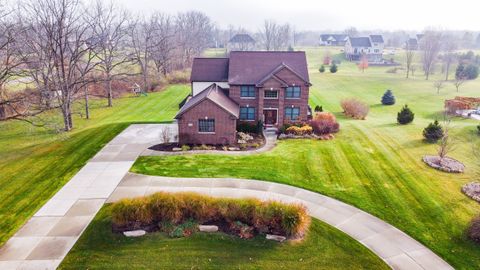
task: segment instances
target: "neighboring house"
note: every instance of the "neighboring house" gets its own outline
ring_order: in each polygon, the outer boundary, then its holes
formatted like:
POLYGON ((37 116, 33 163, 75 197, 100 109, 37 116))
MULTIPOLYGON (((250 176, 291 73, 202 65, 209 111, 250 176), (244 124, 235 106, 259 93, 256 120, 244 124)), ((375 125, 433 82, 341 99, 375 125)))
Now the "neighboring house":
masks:
POLYGON ((406 49, 411 50, 418 50, 418 40, 415 38, 409 38, 406 42, 405 47, 406 49))
POLYGON ((346 42, 345 47, 345 55, 348 60, 353 61, 359 61, 363 56, 367 57, 369 63, 382 63, 383 59, 384 41, 382 35, 371 35, 367 37, 349 37, 346 42))
POLYGON ((320 45, 323 46, 344 46, 348 38, 348 36, 344 34, 324 34, 320 35, 320 45))
POLYGON ((227 45, 227 50, 228 52, 233 51, 251 51, 255 49, 255 41, 250 35, 246 34, 236 34, 236 35, 232 37, 229 41, 227 45))
POLYGON ((306 121, 310 116, 308 104, 310 82, 305 52, 278 52, 254 51, 250 52, 232 51, 229 58, 196 58, 193 63, 191 78, 192 90, 192 96, 182 107, 176 116, 179 127, 179 144, 229 144, 235 142, 237 122, 245 122, 254 125, 259 121, 263 122, 266 127, 279 127, 287 123, 306 121), (203 89, 199 91, 199 85, 208 85, 203 89), (229 74, 225 80, 224 74, 229 74))

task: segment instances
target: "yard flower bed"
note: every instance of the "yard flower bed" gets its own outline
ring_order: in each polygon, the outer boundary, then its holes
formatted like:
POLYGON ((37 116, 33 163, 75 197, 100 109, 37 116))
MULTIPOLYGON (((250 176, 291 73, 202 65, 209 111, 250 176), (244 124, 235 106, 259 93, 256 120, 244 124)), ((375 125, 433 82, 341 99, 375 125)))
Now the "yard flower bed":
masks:
POLYGON ((113 204, 112 209, 112 228, 114 232, 122 232, 141 229, 149 232, 156 231, 163 231, 174 237, 187 236, 195 232, 197 224, 216 225, 223 232, 236 235, 242 238, 251 238, 258 234, 271 234, 284 236, 290 239, 303 238, 310 224, 310 219, 304 206, 296 204, 288 204, 272 201, 265 202, 255 199, 237 199, 215 198, 194 193, 169 193, 159 192, 146 197, 122 200, 113 204))
POLYGON ((333 139, 333 133, 337 133, 340 127, 335 117, 332 113, 326 112, 317 112, 313 119, 306 123, 289 124, 285 125, 281 128, 280 133, 279 139, 300 138, 306 138, 326 140, 333 139))

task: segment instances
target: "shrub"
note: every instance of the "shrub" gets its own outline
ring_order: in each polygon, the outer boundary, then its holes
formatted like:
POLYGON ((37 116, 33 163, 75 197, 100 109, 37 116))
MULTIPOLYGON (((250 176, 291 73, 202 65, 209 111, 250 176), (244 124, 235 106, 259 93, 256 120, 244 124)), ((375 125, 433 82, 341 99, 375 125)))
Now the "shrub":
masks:
POLYGON ((144 226, 156 225, 163 231, 174 237, 179 237, 188 235, 195 230, 197 223, 224 222, 231 224, 240 222, 246 226, 251 226, 259 232, 280 234, 287 236, 302 236, 308 228, 310 219, 304 206, 295 204, 288 204, 271 201, 262 201, 255 199, 214 198, 194 193, 170 193, 158 192, 147 197, 132 199, 124 199, 113 204, 111 213, 113 226, 126 226, 128 230, 135 224, 139 222, 144 226))
POLYGON ((467 234, 470 239, 479 244, 480 244, 480 215, 479 215, 472 220, 468 229, 467 230, 467 234))
POLYGON ((296 126, 291 126, 286 129, 286 133, 288 134, 292 134, 300 136, 310 134, 312 134, 313 130, 313 128, 309 125, 304 125, 300 127, 296 126))
POLYGON ((341 106, 344 111, 343 111, 346 116, 351 117, 355 119, 365 119, 368 114, 369 110, 369 108, 368 104, 353 98, 349 99, 345 99, 341 101, 341 106))
POLYGON ((251 123, 245 122, 238 122, 237 127, 237 132, 250 133, 257 133, 258 128, 257 125, 251 123))
POLYGON ((319 67, 319 72, 322 73, 326 72, 325 71, 325 66, 323 65, 321 65, 320 69, 319 67))
POLYGON ((386 90, 386 91, 382 97, 381 102, 384 105, 394 105, 395 103, 395 98, 391 90, 386 90))
POLYGON ((323 112, 323 107, 318 105, 316 105, 314 111, 317 112, 323 112))
POLYGON ((334 63, 333 63, 330 68, 330 72, 332 73, 336 73, 338 70, 338 68, 336 64, 334 63))
POLYGON ((320 135, 324 135, 338 132, 340 127, 335 117, 332 113, 325 112, 321 112, 316 114, 313 120, 311 120, 310 124, 312 127, 315 134, 320 135))
POLYGON ((405 105, 402 109, 397 115, 397 122, 400 124, 404 125, 410 123, 414 120, 414 114, 408 107, 408 105, 405 105))
POLYGON ((182 151, 188 151, 192 148, 188 145, 182 145, 181 147, 182 151))
POLYGON ((477 125, 477 132, 480 136, 480 125, 477 125))
POLYGON ((444 134, 442 126, 441 126, 437 120, 433 121, 435 122, 429 124, 423 131, 423 135, 424 137, 427 141, 432 143, 436 142, 443 137, 444 134))
POLYGON ((456 72, 455 74, 457 79, 460 78, 470 80, 476 79, 477 78, 479 74, 479 70, 478 66, 473 64, 469 64, 466 66, 463 64, 459 64, 456 70, 456 72))

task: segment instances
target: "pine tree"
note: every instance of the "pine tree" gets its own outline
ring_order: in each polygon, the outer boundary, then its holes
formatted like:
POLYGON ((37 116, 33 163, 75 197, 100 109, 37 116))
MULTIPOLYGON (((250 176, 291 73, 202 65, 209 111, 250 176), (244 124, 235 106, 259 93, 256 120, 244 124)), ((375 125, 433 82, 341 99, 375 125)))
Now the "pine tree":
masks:
POLYGON ((332 73, 336 73, 338 70, 338 68, 336 64, 334 62, 330 68, 330 72, 332 73))
POLYGON ((424 137, 427 141, 432 143, 436 142, 443 137, 444 134, 442 126, 441 126, 437 120, 433 121, 435 122, 429 124, 423 131, 423 135, 424 137))
POLYGON ((381 102, 384 105, 394 105, 395 103, 395 98, 391 90, 386 90, 386 91, 382 97, 381 102))
POLYGON ((398 123, 404 125, 410 123, 414 120, 414 114, 408 107, 408 105, 405 105, 402 109, 397 115, 397 119, 398 123))
POLYGON ((322 65, 319 70, 320 73, 324 73, 325 72, 325 68, 324 65, 322 65))
POLYGON ((323 107, 318 105, 317 104, 314 110, 316 112, 323 112, 323 107))

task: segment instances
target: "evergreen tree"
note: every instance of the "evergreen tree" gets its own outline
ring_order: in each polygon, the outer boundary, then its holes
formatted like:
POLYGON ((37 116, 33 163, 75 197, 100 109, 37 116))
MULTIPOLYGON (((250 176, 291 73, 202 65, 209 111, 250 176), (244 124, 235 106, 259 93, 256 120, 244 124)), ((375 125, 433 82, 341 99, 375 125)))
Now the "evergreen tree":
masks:
POLYGON ((316 112, 323 112, 323 107, 318 105, 317 104, 314 110, 316 112))
POLYGON ((423 135, 424 137, 427 141, 432 143, 436 142, 443 137, 444 134, 442 126, 441 126, 437 120, 433 121, 435 122, 429 124, 423 131, 423 135))
POLYGON ((320 73, 324 73, 325 72, 325 68, 324 65, 322 65, 319 70, 320 73))
POLYGON ((406 124, 411 123, 414 119, 414 114, 408 107, 408 105, 405 105, 402 109, 397 115, 397 119, 398 123, 403 125, 406 124))
POLYGON ((386 91, 382 97, 381 102, 384 105, 394 105, 395 103, 395 98, 391 90, 386 90, 386 91))
POLYGON ((336 64, 334 62, 330 68, 330 72, 332 73, 336 73, 338 70, 338 68, 336 64))

